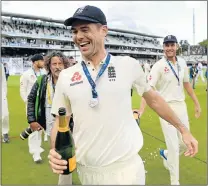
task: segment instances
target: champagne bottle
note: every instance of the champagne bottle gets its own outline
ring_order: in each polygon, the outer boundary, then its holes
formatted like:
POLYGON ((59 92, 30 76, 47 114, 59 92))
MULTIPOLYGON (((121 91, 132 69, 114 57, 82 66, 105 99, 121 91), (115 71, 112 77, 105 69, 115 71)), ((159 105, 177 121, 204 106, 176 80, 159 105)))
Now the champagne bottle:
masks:
POLYGON ((71 133, 69 129, 69 125, 66 121, 66 112, 65 108, 59 108, 59 126, 56 139, 55 146, 55 150, 63 157, 61 158, 65 160, 69 163, 67 163, 67 169, 63 171, 65 172, 62 174, 66 175, 71 173, 76 169, 76 165, 75 148, 74 141, 71 133))
POLYGON ((138 113, 139 112, 133 111, 134 118, 136 121, 139 126, 140 124, 140 119, 138 113))

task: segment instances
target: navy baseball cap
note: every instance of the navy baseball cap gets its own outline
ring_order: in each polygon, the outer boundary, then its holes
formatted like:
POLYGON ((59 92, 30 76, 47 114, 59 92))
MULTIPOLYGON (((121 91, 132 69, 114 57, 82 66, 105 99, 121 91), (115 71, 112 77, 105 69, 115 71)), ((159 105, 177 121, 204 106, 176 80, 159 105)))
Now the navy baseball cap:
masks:
POLYGON ((32 63, 33 62, 40 60, 44 60, 44 59, 43 55, 39 54, 35 54, 31 59, 32 63))
POLYGON ((166 43, 170 42, 174 43, 178 43, 177 38, 173 35, 169 35, 165 37, 163 43, 163 44, 166 43))
POLYGON ((72 26, 73 22, 77 20, 81 20, 86 21, 92 23, 99 23, 103 25, 107 25, 106 17, 105 16, 101 9, 100 9, 97 7, 88 5, 77 9, 73 16, 65 20, 64 25, 67 26, 72 26))

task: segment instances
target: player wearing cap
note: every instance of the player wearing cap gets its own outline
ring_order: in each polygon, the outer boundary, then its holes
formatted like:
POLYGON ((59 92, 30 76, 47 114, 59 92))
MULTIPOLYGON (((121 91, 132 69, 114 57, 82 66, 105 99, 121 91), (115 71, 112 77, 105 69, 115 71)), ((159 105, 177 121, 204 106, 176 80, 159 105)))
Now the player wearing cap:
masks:
POLYGON ((72 66, 76 64, 76 62, 73 56, 70 56, 69 59, 70 66, 72 66))
POLYGON ((203 66, 201 62, 198 62, 197 68, 198 72, 196 78, 196 83, 198 80, 199 75, 200 76, 202 81, 205 82, 204 76, 203 72, 204 74, 203 70, 203 66))
POLYGON ((193 89, 195 89, 196 78, 198 73, 198 70, 195 63, 193 63, 191 67, 189 72, 190 76, 190 82, 191 84, 193 89))
MULTIPOLYGON (((186 127, 189 131, 189 123, 186 104, 185 102, 184 87, 192 99, 195 105, 195 116, 197 119, 200 115, 201 110, 200 105, 196 96, 189 82, 189 77, 188 68, 183 58, 176 57, 177 43, 178 43, 176 37, 172 35, 164 37, 163 47, 165 55, 162 59, 156 62, 151 70, 149 77, 149 85, 159 92, 159 93, 173 110, 181 121, 186 127)), ((160 122, 165 139, 167 150, 160 150, 160 154, 163 159, 164 166, 170 171, 170 175, 171 185, 179 185, 179 154, 185 153, 186 147, 184 143, 183 143, 181 134, 171 125, 166 121, 160 117, 160 122)), ((142 100, 141 107, 144 108, 145 102, 144 98, 142 100)))
MULTIPOLYGON (((26 112, 27 110, 27 98, 32 88, 32 87, 36 81, 38 76, 45 74, 45 71, 43 70, 44 64, 44 59, 42 55, 38 54, 36 54, 31 58, 32 64, 32 68, 24 72, 20 78, 20 94, 22 99, 26 105, 26 112)), ((42 131, 35 131, 29 136, 28 141, 29 151, 33 156, 34 161, 37 163, 41 161, 42 159, 40 155, 44 150, 41 147, 41 141, 42 141, 41 137, 42 131)))
MULTIPOLYGON (((176 116, 163 99, 154 91, 150 87, 146 82, 145 75, 138 61, 130 57, 116 56, 110 55, 105 49, 104 41, 108 31, 105 14, 98 8, 93 6, 86 6, 77 10, 72 17, 65 21, 65 26, 71 26, 73 36, 73 40, 81 52, 83 61, 61 72, 57 84, 52 106, 52 113, 57 115, 56 124, 52 129, 51 138, 51 143, 55 145, 55 141, 58 124, 58 110, 61 106, 66 108, 68 117, 73 111, 74 123, 73 135, 75 142, 76 149, 77 169, 80 181, 84 185, 92 184, 99 185, 119 184, 128 185, 132 184, 141 185, 145 185, 145 174, 143 161, 138 154, 143 145, 143 136, 134 118, 132 113, 130 92, 133 85, 136 89, 145 99, 150 107, 156 111, 161 117, 167 120, 175 126, 183 135, 184 140, 188 146, 187 156, 194 156, 198 147, 197 142, 176 116)), ((62 160, 59 154, 52 148, 48 156, 51 167, 54 173, 61 174, 66 167, 67 161, 62 160)))

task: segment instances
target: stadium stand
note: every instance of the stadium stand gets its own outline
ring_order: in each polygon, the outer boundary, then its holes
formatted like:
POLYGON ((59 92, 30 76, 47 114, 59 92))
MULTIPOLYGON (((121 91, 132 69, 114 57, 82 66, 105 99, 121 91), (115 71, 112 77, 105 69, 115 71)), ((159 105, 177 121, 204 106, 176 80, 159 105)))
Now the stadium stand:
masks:
MULTIPOLYGON (((81 61, 81 54, 73 43, 71 30, 64 25, 62 20, 54 20, 49 18, 34 16, 2 12, 1 26, 2 34, 2 48, 1 52, 2 56, 2 62, 17 61, 12 58, 19 58, 19 63, 23 63, 23 71, 27 69, 30 64, 30 57, 36 53, 46 54, 49 50, 60 50, 68 56, 74 56, 76 61, 81 61)), ((105 43, 107 51, 114 55, 126 55, 136 58, 142 65, 145 63, 154 64, 157 60, 161 58, 163 54, 163 50, 162 46, 158 40, 162 36, 157 36, 136 32, 119 29, 110 28, 105 43)), ((205 56, 207 52, 204 48, 196 45, 190 47, 188 56, 182 56, 187 61, 188 65, 200 61, 205 65, 207 62, 207 57, 205 56)), ((18 71, 17 74, 22 73, 18 71)))
MULTIPOLYGON (((72 34, 71 30, 64 25, 62 20, 53 20, 49 18, 40 17, 36 16, 25 15, 10 13, 6 13, 2 12, 1 26, 2 34, 2 61, 7 62, 13 58, 22 58, 23 64, 23 70, 27 69, 30 63, 30 56, 36 53, 42 53, 44 54, 51 50, 60 50, 64 52, 68 56, 74 56, 78 62, 80 58, 80 54, 78 50, 74 44, 72 40, 72 34)), ((163 55, 163 50, 157 38, 163 38, 159 36, 150 35, 143 33, 129 31, 118 29, 111 29, 110 27, 108 35, 106 38, 106 49, 113 55, 127 55, 136 58, 142 65, 146 62, 153 63, 163 55)))

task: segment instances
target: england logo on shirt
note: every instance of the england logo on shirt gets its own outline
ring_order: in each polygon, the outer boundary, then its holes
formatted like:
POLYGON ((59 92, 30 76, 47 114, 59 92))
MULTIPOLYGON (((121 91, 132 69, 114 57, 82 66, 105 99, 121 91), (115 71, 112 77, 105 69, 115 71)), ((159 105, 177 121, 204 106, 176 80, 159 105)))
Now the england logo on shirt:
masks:
POLYGON ((115 67, 111 66, 109 66, 108 69, 108 75, 109 81, 115 81, 116 79, 116 74, 115 67))

